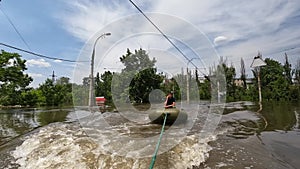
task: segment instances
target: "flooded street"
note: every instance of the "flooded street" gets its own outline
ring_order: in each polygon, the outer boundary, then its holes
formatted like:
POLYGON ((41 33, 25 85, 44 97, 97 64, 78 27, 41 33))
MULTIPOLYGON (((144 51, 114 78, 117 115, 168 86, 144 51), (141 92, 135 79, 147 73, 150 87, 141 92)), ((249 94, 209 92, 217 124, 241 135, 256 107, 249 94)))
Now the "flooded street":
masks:
MULTIPOLYGON (((118 113, 109 112, 102 114, 97 112, 93 113, 78 109, 36 110, 1 110, 0 117, 1 121, 0 140, 0 168, 117 168, 148 168, 160 133, 161 125, 148 123, 147 110, 135 117, 136 121, 128 120, 126 112, 118 113)), ((186 124, 179 124, 166 127, 154 168, 258 168, 297 168, 300 164, 297 160, 300 154, 299 112, 300 106, 289 104, 266 104, 260 115, 255 112, 257 107, 249 102, 228 103, 219 123, 214 129, 209 129, 205 123, 215 123, 211 120, 218 119, 219 115, 213 115, 208 119, 209 104, 205 103, 201 104, 195 117, 192 113, 186 124)), ((187 112, 193 111, 193 108, 185 108, 187 112)))

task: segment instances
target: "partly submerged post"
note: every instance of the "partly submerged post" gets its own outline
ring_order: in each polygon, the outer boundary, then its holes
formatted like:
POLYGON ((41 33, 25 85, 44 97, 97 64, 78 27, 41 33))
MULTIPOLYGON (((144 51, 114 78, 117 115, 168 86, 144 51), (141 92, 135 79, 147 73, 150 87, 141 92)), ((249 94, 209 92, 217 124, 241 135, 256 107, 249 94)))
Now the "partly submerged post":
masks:
POLYGON ((258 111, 259 113, 262 109, 262 102, 261 87, 260 72, 260 67, 263 66, 267 65, 263 60, 261 57, 260 53, 258 56, 254 57, 254 59, 250 67, 253 68, 257 68, 257 78, 258 84, 259 100, 259 105, 260 107, 258 111))

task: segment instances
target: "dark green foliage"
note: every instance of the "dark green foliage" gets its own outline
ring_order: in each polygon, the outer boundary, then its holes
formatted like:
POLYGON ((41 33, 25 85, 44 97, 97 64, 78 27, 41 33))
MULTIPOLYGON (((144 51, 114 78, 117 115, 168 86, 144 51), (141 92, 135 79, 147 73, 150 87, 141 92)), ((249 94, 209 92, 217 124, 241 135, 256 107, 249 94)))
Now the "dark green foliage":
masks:
POLYGON ((120 56, 120 61, 124 64, 125 68, 121 71, 126 72, 134 72, 141 71, 148 68, 154 68, 156 61, 154 57, 151 61, 145 50, 141 49, 137 50, 133 53, 128 49, 127 48, 127 53, 121 57, 120 56))
POLYGON ((21 59, 20 55, 16 53, 12 53, 6 52, 3 50, 1 50, 0 55, 0 104, 5 105, 17 105, 21 104, 22 100, 22 96, 21 95, 22 91, 26 90, 26 88, 30 83, 33 79, 23 72, 27 69, 25 64, 26 60, 21 59))
POLYGON ((210 94, 211 88, 210 82, 206 79, 205 78, 204 83, 199 83, 199 91, 200 99, 203 100, 209 100, 211 97, 211 92, 210 94))
POLYGON ((40 97, 37 92, 37 90, 32 89, 22 92, 22 95, 21 93, 22 98, 21 101, 22 99, 21 105, 29 106, 32 107, 36 106, 39 102, 39 97, 40 97))
POLYGON ((63 77, 59 79, 55 85, 52 80, 48 79, 46 80, 44 84, 40 85, 41 86, 37 89, 41 91, 42 95, 43 98, 44 96, 45 102, 40 104, 44 104, 47 106, 54 106, 71 105, 72 103, 72 86, 69 82, 69 79, 64 77, 63 77))
POLYGON ((129 92, 130 96, 135 102, 140 103, 149 103, 149 95, 152 90, 161 88, 160 87, 160 83, 162 82, 162 78, 161 76, 156 74, 156 69, 154 68, 148 68, 138 72, 132 80, 130 84, 129 92))
POLYGON ((108 103, 112 103, 111 85, 113 76, 113 73, 109 72, 111 71, 107 71, 103 74, 101 75, 101 79, 99 74, 98 72, 95 81, 95 93, 96 97, 100 96, 104 96, 107 100, 108 103))
POLYGON ((180 100, 181 98, 181 93, 180 88, 178 83, 180 83, 180 79, 179 81, 176 77, 174 78, 169 79, 165 78, 165 79, 161 85, 160 89, 165 93, 170 93, 168 92, 173 91, 173 95, 175 99, 180 100))
POLYGON ((284 75, 289 84, 292 84, 292 70, 291 66, 292 67, 288 60, 288 57, 286 53, 285 54, 285 63, 283 67, 284 69, 284 75))
POLYGON ((129 49, 127 49, 127 53, 121 57, 120 56, 120 61, 124 64, 125 68, 122 71, 121 76, 127 80, 124 81, 130 81, 129 88, 126 89, 129 91, 120 91, 121 93, 119 94, 129 92, 129 96, 131 100, 136 102, 137 103, 149 103, 149 95, 151 91, 155 89, 159 89, 161 84, 163 80, 162 76, 158 74, 156 68, 154 68, 156 60, 154 58, 151 60, 145 50, 141 49, 137 50, 136 49, 134 53, 131 53, 129 49))
POLYGON ((75 106, 84 106, 88 105, 89 91, 89 85, 82 84, 84 85, 73 84, 72 88, 73 98, 73 102, 75 106))
POLYGON ((245 64, 243 58, 241 58, 241 76, 240 78, 243 82, 243 86, 245 90, 247 88, 246 77, 247 77, 246 74, 245 64))
POLYGON ((289 81, 286 77, 284 73, 285 71, 284 67, 278 62, 274 60, 268 58, 264 60, 267 64, 267 66, 261 68, 260 73, 261 71, 261 78, 262 94, 264 99, 271 100, 288 100, 290 99, 289 88, 290 83, 289 81))
MULTIPOLYGON (((188 77, 190 82, 190 99, 197 99, 199 95, 201 100, 208 100, 216 96, 218 83, 227 85, 219 86, 219 91, 223 92, 226 91, 227 102, 243 100, 258 101, 257 68, 252 71, 254 76, 253 83, 246 85, 246 78, 244 61, 241 58, 241 75, 240 79, 244 82, 244 86, 238 86, 234 83, 236 78, 236 69, 232 66, 228 66, 225 59, 221 58, 219 64, 213 70, 210 77, 210 80, 206 79, 200 83, 198 75, 198 71, 195 72, 195 76, 188 76, 183 74, 178 74, 169 79, 161 74, 157 73, 155 66, 156 60, 149 57, 145 50, 141 49, 137 50, 133 53, 128 49, 126 54, 119 58, 125 67, 120 74, 107 71, 100 75, 99 72, 95 78, 95 96, 104 96, 107 100, 107 102, 113 104, 112 97, 114 93, 114 99, 121 100, 125 100, 137 103, 149 103, 149 95, 155 89, 159 89, 163 91, 154 99, 158 100, 164 92, 174 91, 175 98, 178 100, 186 98, 187 88, 186 82, 188 77), (217 81, 221 79, 227 81, 217 81)), ((52 80, 48 79, 36 89, 29 88, 28 86, 33 79, 23 72, 26 70, 25 60, 22 60, 20 55, 15 53, 9 53, 2 50, 0 54, 0 105, 46 106, 52 106, 73 105, 73 99, 75 105, 88 105, 88 94, 90 81, 88 77, 84 78, 82 85, 73 84, 73 90, 68 77, 61 77, 55 84, 52 80)), ((281 64, 277 61, 268 58, 264 61, 268 64, 260 69, 262 92, 263 101, 291 100, 296 101, 300 101, 300 58, 292 71, 292 65, 289 63, 287 55, 285 55, 285 63, 281 64)))

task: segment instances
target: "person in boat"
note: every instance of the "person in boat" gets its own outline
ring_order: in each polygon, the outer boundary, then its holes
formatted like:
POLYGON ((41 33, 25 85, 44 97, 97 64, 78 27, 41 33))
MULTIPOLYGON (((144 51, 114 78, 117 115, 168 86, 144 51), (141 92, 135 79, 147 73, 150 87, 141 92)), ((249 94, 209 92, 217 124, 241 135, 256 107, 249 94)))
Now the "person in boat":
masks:
POLYGON ((164 107, 167 108, 171 108, 175 107, 175 98, 173 96, 173 92, 171 92, 167 95, 166 100, 164 104, 164 107))

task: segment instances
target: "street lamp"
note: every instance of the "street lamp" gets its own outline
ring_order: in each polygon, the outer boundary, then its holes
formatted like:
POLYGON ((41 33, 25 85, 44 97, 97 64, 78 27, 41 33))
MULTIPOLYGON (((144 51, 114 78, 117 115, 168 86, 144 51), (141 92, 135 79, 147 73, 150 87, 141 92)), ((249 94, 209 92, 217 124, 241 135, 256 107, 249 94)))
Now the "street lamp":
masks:
POLYGON ((256 56, 255 58, 254 56, 254 59, 250 67, 253 68, 257 68, 257 73, 258 85, 259 97, 259 101, 260 109, 258 111, 259 113, 262 109, 262 100, 261 89, 260 74, 260 67, 263 66, 267 65, 260 56, 256 56))
POLYGON ((93 46, 93 50, 91 60, 91 69, 90 80, 89 97, 89 107, 91 111, 93 109, 91 108, 95 106, 94 89, 94 65, 95 49, 96 45, 99 39, 104 38, 106 37, 104 36, 108 36, 112 34, 110 33, 104 33, 98 37, 95 41, 94 45, 93 46))

